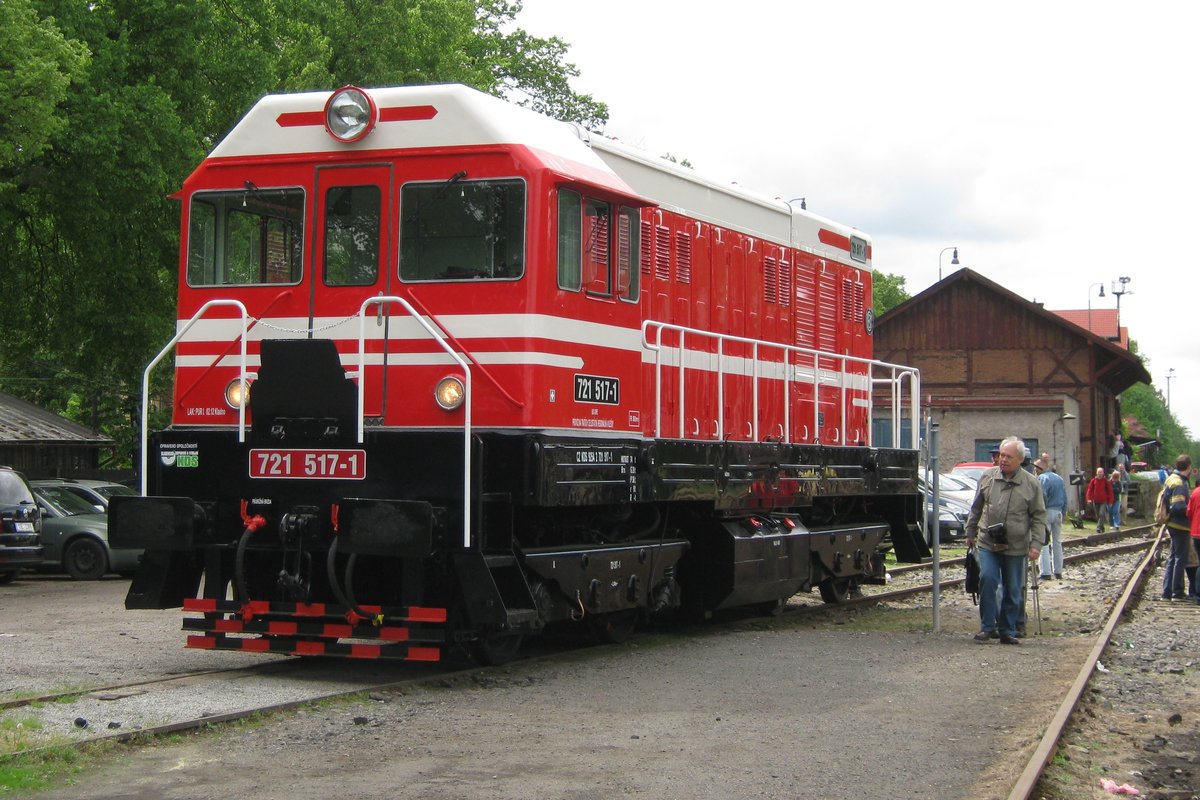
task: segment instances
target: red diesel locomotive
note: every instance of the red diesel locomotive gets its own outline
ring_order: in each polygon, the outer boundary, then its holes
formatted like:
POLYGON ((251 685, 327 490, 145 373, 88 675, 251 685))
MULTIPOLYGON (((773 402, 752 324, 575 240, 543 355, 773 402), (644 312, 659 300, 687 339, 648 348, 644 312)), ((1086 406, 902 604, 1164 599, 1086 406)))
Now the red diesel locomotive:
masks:
POLYGON ((143 497, 113 498, 110 523, 113 545, 147 550, 125 601, 129 608, 184 607, 189 647, 437 661, 456 646, 494 663, 511 656, 524 637, 556 624, 585 623, 611 639, 625 635, 639 616, 677 611, 700 615, 735 605, 777 609, 795 592, 814 589, 834 603, 861 582, 881 582, 887 546, 909 561, 926 553, 918 527, 918 372, 871 360, 871 245, 864 235, 791 205, 703 179, 694 172, 459 85, 271 95, 258 102, 183 185, 177 334, 146 370, 142 403, 153 367, 174 352, 172 425, 150 436, 143 411, 143 497))

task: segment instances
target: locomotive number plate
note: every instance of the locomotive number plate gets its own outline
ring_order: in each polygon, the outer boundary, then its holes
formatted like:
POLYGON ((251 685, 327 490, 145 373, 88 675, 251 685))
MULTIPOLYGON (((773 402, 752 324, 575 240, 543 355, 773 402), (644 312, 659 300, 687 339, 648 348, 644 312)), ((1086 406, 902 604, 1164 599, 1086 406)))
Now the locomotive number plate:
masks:
POLYGON ((249 477, 254 478, 310 479, 340 479, 363 480, 366 474, 366 452, 362 450, 257 449, 251 449, 249 457, 249 477))
POLYGON ((619 382, 617 378, 595 376, 583 374, 574 374, 574 398, 576 402, 619 405, 619 382))

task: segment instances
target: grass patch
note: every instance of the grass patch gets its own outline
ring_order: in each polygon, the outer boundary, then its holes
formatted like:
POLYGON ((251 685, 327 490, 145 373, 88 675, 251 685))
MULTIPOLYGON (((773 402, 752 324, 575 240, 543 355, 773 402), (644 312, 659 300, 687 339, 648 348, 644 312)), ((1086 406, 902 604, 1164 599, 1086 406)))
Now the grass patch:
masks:
POLYGON ((10 793, 41 791, 71 780, 95 761, 98 748, 82 748, 65 744, 46 746, 42 740, 37 751, 14 755, 0 755, 0 796, 10 793))

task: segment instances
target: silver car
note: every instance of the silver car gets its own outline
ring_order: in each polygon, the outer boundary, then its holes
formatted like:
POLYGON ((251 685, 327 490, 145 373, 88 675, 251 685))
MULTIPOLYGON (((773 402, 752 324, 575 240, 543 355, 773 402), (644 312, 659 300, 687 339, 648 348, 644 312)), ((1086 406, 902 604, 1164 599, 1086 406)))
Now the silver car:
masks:
POLYGON ((52 482, 34 481, 31 486, 42 512, 41 540, 44 549, 42 566, 63 569, 73 578, 79 580, 98 580, 110 571, 122 574, 132 574, 136 569, 143 552, 139 549, 113 549, 108 546, 107 514, 96 510, 95 506, 63 486, 52 482))

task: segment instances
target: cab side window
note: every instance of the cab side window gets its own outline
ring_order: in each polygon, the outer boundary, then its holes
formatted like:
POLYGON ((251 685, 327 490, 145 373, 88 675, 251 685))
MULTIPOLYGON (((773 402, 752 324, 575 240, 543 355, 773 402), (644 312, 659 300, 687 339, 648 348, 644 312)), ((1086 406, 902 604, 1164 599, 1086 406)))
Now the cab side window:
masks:
POLYGON ((560 188, 558 198, 558 285, 562 290, 581 291, 596 297, 618 296, 623 300, 636 303, 638 295, 638 240, 640 229, 636 210, 620 207, 599 199, 585 197, 572 190, 560 188))

